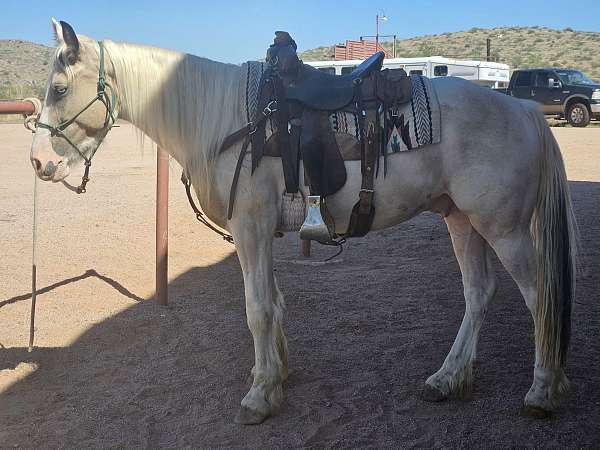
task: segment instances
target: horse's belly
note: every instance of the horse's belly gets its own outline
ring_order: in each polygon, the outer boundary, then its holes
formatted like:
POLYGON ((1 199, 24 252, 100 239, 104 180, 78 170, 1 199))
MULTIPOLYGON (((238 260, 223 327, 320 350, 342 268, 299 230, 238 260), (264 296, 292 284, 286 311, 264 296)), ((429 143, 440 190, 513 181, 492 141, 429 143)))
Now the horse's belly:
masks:
MULTIPOLYGON (((388 169, 385 178, 383 172, 383 160, 381 160, 378 175, 375 179, 374 188, 374 197, 375 215, 372 230, 386 228, 407 220, 424 211, 430 210, 433 202, 444 193, 440 189, 440 178, 433 153, 425 149, 388 156, 388 169)), ((327 207, 335 220, 336 232, 344 233, 347 229, 352 209, 358 200, 362 177, 360 170, 360 162, 356 161, 346 162, 347 176, 347 182, 341 190, 326 199, 327 207)))

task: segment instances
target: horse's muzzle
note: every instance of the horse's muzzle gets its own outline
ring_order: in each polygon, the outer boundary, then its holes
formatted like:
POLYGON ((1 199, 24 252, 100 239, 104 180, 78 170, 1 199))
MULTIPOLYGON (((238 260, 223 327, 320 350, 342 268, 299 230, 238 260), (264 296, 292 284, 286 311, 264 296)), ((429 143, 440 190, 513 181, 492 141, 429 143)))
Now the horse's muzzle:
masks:
POLYGON ((38 158, 31 158, 32 165, 35 171, 39 178, 45 181, 54 180, 57 174, 57 170, 61 164, 62 160, 56 163, 52 161, 47 161, 44 166, 38 158))

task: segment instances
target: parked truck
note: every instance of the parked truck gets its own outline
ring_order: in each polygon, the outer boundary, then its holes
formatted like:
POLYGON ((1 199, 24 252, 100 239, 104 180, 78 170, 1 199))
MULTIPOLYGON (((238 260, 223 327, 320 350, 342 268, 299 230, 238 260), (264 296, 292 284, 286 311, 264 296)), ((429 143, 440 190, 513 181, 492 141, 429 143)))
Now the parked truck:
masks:
POLYGON ((498 90, 517 98, 533 100, 540 104, 540 108, 544 114, 565 118, 573 127, 586 127, 592 119, 600 120, 600 84, 593 81, 580 71, 571 69, 551 68, 529 69, 515 70, 510 79, 508 89, 498 90))

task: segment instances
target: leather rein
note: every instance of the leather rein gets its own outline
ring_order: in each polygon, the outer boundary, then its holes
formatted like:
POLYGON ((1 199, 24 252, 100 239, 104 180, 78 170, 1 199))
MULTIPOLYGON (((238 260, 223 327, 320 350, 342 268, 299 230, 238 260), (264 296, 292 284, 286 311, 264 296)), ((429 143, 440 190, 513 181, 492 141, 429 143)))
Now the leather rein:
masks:
MULTIPOLYGON (((236 189, 243 161, 248 151, 252 135, 256 132, 259 126, 275 112, 277 111, 278 105, 277 100, 272 100, 267 104, 258 120, 249 122, 241 128, 227 136, 220 147, 219 154, 223 152, 242 139, 244 139, 237 161, 231 186, 227 218, 232 218, 236 189)), ((210 229, 221 236, 224 240, 232 244, 234 243, 232 235, 225 233, 210 223, 196 205, 193 199, 191 191, 191 183, 188 175, 183 170, 181 180, 185 188, 187 197, 191 207, 196 215, 197 220, 210 229)))
POLYGON ((106 107, 105 121, 102 128, 108 132, 115 124, 114 110, 116 101, 116 94, 114 89, 110 84, 106 82, 106 77, 104 59, 104 46, 102 41, 98 41, 99 49, 99 73, 97 87, 97 95, 91 100, 76 114, 71 118, 56 125, 51 125, 37 121, 35 127, 49 130, 52 137, 59 137, 65 139, 70 146, 74 148, 84 161, 85 169, 80 186, 76 188, 76 193, 81 194, 86 192, 86 185, 89 181, 89 173, 92 159, 99 147, 102 141, 98 145, 91 153, 89 157, 74 143, 68 137, 64 132, 67 128, 75 122, 77 118, 90 108, 95 102, 99 101, 106 107), (110 99, 106 91, 107 86, 111 92, 110 99))

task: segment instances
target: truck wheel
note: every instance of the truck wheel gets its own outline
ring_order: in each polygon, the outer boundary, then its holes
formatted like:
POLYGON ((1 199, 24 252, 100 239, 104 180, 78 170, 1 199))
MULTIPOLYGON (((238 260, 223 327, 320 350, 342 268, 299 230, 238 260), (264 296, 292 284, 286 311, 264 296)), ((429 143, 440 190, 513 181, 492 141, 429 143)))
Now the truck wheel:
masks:
POLYGON ((590 120, 590 114, 588 109, 585 104, 579 103, 573 103, 569 108, 567 112, 567 121, 574 127, 585 127, 589 124, 590 120))

